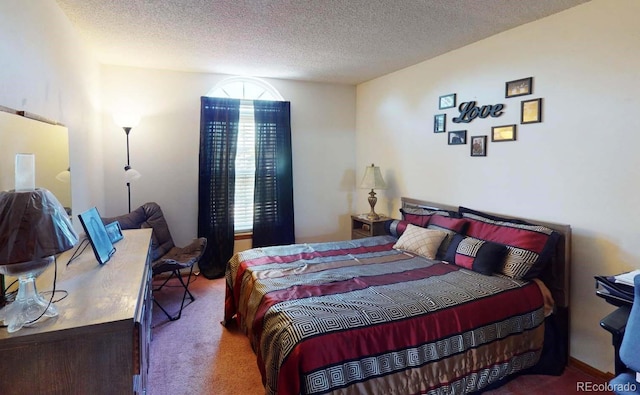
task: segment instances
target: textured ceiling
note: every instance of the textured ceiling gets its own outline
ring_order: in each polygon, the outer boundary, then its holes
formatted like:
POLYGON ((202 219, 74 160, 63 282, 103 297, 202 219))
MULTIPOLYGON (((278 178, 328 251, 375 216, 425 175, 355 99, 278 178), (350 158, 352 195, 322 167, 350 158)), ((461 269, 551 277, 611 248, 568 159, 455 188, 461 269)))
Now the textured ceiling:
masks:
POLYGON ((102 63, 138 67, 339 83, 357 84, 426 60, 501 32, 584 3, 589 0, 56 0, 59 5, 102 63))

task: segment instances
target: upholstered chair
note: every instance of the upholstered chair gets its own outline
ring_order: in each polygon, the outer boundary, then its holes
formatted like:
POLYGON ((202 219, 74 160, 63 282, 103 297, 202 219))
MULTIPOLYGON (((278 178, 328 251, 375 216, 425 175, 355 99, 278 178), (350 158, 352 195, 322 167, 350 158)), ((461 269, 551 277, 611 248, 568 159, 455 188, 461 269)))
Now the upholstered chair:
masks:
POLYGON ((154 297, 154 302, 166 315, 171 321, 180 319, 187 295, 193 302, 195 298, 188 289, 191 282, 194 266, 201 258, 206 246, 207 238, 195 238, 190 244, 184 247, 177 247, 174 243, 167 223, 159 205, 154 202, 148 202, 129 213, 121 216, 102 219, 105 224, 118 221, 122 229, 129 229, 152 228, 152 237, 150 253, 152 273, 154 277, 166 276, 162 284, 154 288, 154 292, 160 291, 170 279, 177 278, 184 289, 180 310, 175 314, 170 314, 154 297), (188 276, 185 283, 182 274, 188 269, 188 276))

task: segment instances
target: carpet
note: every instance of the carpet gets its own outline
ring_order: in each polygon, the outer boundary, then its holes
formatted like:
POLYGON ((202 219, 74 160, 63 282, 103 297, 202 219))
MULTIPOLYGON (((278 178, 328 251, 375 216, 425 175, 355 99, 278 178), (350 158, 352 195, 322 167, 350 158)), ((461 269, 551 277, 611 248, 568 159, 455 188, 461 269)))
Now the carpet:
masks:
MULTIPOLYGON (((157 307, 153 308, 152 333, 148 391, 149 395, 212 394, 228 395, 235 394, 263 394, 264 390, 254 354, 246 337, 243 333, 226 329, 219 323, 223 320, 225 287, 224 279, 209 280, 197 275, 189 288, 196 300, 185 306, 180 319, 176 321, 169 321, 164 313, 157 307)), ((171 280, 163 290, 154 293, 154 297, 172 314, 178 311, 182 296, 182 289, 177 281, 171 280)))

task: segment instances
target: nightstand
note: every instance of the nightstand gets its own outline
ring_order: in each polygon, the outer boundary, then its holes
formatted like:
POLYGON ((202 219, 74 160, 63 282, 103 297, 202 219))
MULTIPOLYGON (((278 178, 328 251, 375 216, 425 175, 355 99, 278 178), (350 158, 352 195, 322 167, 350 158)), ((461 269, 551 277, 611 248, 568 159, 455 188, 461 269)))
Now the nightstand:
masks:
POLYGON ((376 220, 369 219, 366 214, 360 215, 351 215, 351 233, 352 239, 356 239, 361 238, 374 236, 385 235, 386 233, 384 225, 386 221, 393 219, 382 215, 381 214, 380 219, 376 220))

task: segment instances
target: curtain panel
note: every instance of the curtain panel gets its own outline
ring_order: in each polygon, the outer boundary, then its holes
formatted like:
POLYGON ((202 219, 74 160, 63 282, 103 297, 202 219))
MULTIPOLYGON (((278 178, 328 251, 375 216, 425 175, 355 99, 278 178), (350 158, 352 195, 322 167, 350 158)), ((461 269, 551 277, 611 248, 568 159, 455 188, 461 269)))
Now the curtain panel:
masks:
POLYGON ((201 97, 200 149, 199 154, 198 224, 198 236, 207 238, 208 242, 205 252, 199 263, 201 273, 208 278, 215 278, 224 276, 227 261, 232 257, 234 246, 234 220, 235 164, 240 109, 240 100, 208 97, 201 97))
POLYGON ((254 105, 254 110, 256 133, 256 166, 254 200, 253 243, 253 247, 291 244, 295 242, 294 225, 291 130, 290 117, 290 102, 255 100, 254 105))

